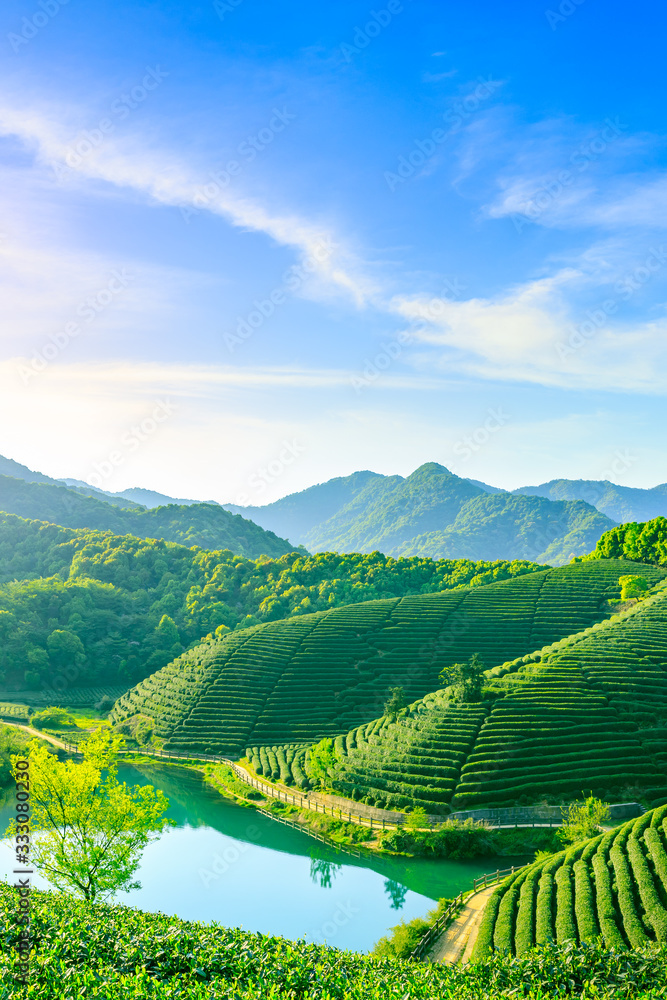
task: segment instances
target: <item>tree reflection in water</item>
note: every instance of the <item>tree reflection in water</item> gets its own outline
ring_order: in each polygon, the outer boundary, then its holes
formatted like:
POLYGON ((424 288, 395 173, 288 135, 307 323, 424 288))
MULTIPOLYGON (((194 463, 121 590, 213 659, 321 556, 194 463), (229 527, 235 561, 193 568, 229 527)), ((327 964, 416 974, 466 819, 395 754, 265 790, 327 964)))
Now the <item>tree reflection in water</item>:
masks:
POLYGON ((399 910, 403 908, 408 890, 407 887, 396 881, 389 879, 384 882, 384 889, 391 900, 391 905, 392 909, 399 910))
POLYGON ((333 880, 342 867, 342 865, 334 862, 318 858, 312 857, 310 865, 310 876, 312 881, 317 885, 318 881, 321 888, 331 888, 333 880))

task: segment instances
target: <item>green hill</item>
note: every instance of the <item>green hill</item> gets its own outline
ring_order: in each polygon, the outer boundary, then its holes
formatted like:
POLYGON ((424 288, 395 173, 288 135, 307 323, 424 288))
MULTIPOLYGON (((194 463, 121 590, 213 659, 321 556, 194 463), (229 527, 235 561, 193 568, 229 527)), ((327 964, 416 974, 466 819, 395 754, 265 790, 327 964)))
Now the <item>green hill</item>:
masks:
POLYGON ((235 553, 254 559, 262 555, 279 556, 294 549, 290 543, 239 515, 234 515, 218 505, 200 504, 183 507, 172 505, 149 510, 120 508, 104 500, 82 494, 66 487, 49 483, 30 483, 0 474, 0 510, 28 519, 39 520, 71 528, 89 528, 121 535, 131 534, 141 538, 157 538, 189 546, 197 545, 209 549, 229 549, 235 553))
POLYGON ((491 951, 521 956, 536 946, 567 943, 593 945, 600 936, 606 947, 617 951, 629 948, 639 949, 658 944, 667 945, 667 805, 615 829, 530 866, 500 885, 488 902, 472 960, 484 959, 491 951))
MULTIPOLYGON (((586 789, 603 796, 667 798, 667 585, 662 583, 652 596, 607 620, 519 660, 489 669, 483 703, 469 705, 452 702, 449 690, 435 691, 409 707, 396 722, 384 716, 335 738, 336 764, 331 773, 331 787, 341 794, 387 808, 424 807, 432 813, 543 801, 568 801, 586 789)), ((552 590, 549 614, 576 633, 577 626, 570 613, 576 591, 566 591, 567 576, 552 574, 545 586, 561 583, 560 592, 552 590)), ((308 753, 304 746, 293 756, 292 781, 308 788, 308 753)), ((644 566, 644 574, 655 581, 662 574, 644 566)), ((629 564, 611 561, 614 575, 629 564)), ((587 587, 589 578, 585 571, 578 582, 587 587)), ((259 772, 270 773, 260 760, 259 772)))
MULTIPOLYGON (((592 561, 558 569, 548 569, 511 580, 466 590, 374 601, 259 626, 198 647, 139 684, 116 704, 113 717, 117 721, 141 712, 155 719, 157 733, 167 741, 167 747, 238 754, 250 745, 306 742, 338 734, 380 716, 390 686, 402 685, 410 702, 437 688, 439 670, 476 652, 489 664, 503 663, 608 617, 607 600, 619 597, 618 577, 628 564, 611 561, 592 561)), ((648 569, 651 579, 661 579, 663 571, 648 569)))
POLYGON ((280 531, 312 550, 369 551, 376 549, 395 556, 416 554, 436 558, 481 558, 504 559, 525 558, 559 564, 567 563, 573 556, 589 552, 613 521, 582 500, 554 501, 538 496, 517 496, 460 478, 436 463, 427 463, 406 478, 364 472, 316 486, 263 507, 235 508, 265 527, 280 531))
POLYGON ((107 493, 81 482, 57 480, 34 471, 23 465, 0 455, 0 475, 20 480, 29 483, 36 483, 49 484, 57 486, 66 486, 74 492, 82 496, 92 497, 111 504, 132 509, 141 510, 145 509, 143 503, 138 503, 136 497, 130 497, 126 499, 123 495, 107 493))
POLYGON ((529 573, 541 568, 529 563, 482 563, 405 559, 396 561, 380 554, 352 555, 287 553, 278 559, 251 560, 233 554, 186 547, 159 540, 62 527, 0 513, 0 681, 6 691, 73 686, 131 684, 163 666, 189 646, 209 634, 360 601, 475 585, 529 573))

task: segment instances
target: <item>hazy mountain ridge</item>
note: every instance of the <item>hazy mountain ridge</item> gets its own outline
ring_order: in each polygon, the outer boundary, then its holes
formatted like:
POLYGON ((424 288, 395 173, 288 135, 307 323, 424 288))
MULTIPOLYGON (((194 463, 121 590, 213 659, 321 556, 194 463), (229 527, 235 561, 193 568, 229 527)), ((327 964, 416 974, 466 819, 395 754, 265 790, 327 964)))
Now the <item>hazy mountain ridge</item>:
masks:
POLYGON ((229 549, 236 554, 254 558, 264 555, 277 557, 295 549, 294 545, 239 515, 234 515, 218 505, 198 504, 186 507, 174 505, 159 507, 150 510, 121 508, 103 500, 87 496, 59 484, 32 482, 0 475, 0 510, 29 519, 44 521, 72 528, 89 528, 121 535, 131 534, 137 537, 162 539, 184 545, 219 550, 229 549))
POLYGON ((523 487, 513 491, 516 494, 541 496, 553 500, 581 500, 593 506, 616 522, 645 521, 667 514, 667 483, 646 489, 622 486, 609 481, 556 479, 540 485, 523 487))
POLYGON ((440 558, 484 558, 527 558, 559 564, 593 549, 601 535, 616 523, 585 501, 553 500, 536 495, 521 496, 459 477, 436 463, 426 463, 406 478, 365 473, 328 482, 263 507, 239 508, 260 525, 276 529, 279 523, 292 540, 304 544, 310 551, 380 551, 393 556, 419 555, 440 558), (328 514, 335 498, 346 501, 327 518, 315 523, 314 510, 328 514), (288 511, 290 521, 281 520, 288 511))

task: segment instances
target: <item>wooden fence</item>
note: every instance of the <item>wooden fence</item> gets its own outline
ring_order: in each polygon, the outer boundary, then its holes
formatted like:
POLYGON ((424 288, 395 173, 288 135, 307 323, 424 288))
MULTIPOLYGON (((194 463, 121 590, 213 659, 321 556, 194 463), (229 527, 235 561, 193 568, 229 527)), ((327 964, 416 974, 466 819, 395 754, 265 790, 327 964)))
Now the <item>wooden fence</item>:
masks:
POLYGON ((425 933, 420 939, 417 945, 410 955, 413 960, 420 961, 426 953, 445 930, 461 905, 465 897, 466 901, 474 894, 496 884, 520 871, 523 866, 517 867, 513 866, 503 870, 498 870, 494 873, 488 873, 473 879, 473 890, 466 894, 462 891, 449 905, 444 912, 425 933))

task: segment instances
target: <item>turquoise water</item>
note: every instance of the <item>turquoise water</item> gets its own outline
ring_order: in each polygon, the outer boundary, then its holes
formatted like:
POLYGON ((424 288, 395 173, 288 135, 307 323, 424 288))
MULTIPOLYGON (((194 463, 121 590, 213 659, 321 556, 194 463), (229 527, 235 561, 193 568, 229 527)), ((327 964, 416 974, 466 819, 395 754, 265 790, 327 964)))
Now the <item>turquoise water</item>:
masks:
MULTIPOLYGON (((383 858, 357 859, 247 808, 226 801, 195 773, 182 768, 152 765, 121 769, 121 778, 131 784, 152 784, 164 791, 170 801, 169 816, 176 822, 145 850, 138 876, 142 888, 115 896, 116 901, 148 911, 161 912, 190 920, 215 921, 231 926, 367 952, 395 923, 425 915, 439 898, 454 895, 471 885, 473 877, 494 868, 494 859, 461 862, 383 858)), ((13 858, 7 846, 0 847, 0 875, 12 879, 13 858)), ((0 810, 0 830, 6 829, 10 808, 9 800, 0 810)), ((45 880, 36 875, 32 881, 36 888, 49 887, 45 880)))

